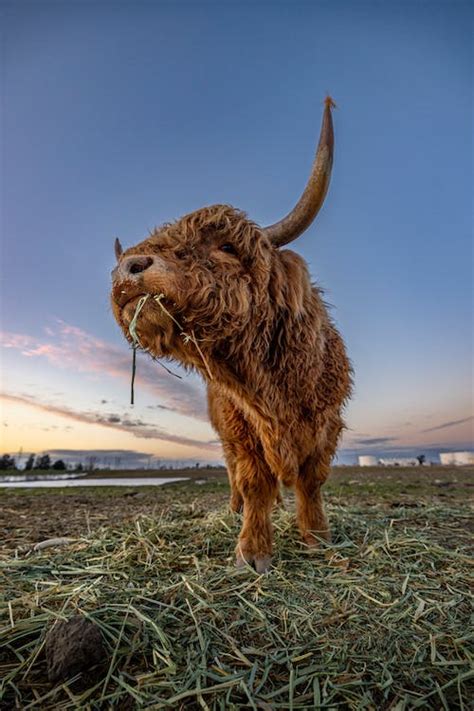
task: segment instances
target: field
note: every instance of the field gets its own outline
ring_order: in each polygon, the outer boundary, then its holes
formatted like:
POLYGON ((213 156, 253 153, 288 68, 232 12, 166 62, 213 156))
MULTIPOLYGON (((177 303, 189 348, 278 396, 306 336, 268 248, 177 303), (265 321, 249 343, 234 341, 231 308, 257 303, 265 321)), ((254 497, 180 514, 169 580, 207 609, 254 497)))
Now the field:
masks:
POLYGON ((474 468, 362 469, 337 467, 325 489, 334 542, 311 552, 299 541, 294 525, 294 504, 291 492, 285 495, 285 509, 274 510, 275 544, 274 568, 262 577, 250 569, 236 570, 231 560, 241 517, 227 510, 228 487, 222 470, 183 471, 190 481, 159 487, 98 488, 42 490, 0 489, 0 707, 7 709, 298 709, 470 709, 474 695, 473 649, 469 615, 472 611, 472 500, 474 468), (49 682, 44 640, 55 622, 78 614, 95 624, 103 640, 102 661, 89 671, 71 667, 72 679, 49 682), (33 550, 34 544, 59 535, 71 538, 68 545, 33 550))

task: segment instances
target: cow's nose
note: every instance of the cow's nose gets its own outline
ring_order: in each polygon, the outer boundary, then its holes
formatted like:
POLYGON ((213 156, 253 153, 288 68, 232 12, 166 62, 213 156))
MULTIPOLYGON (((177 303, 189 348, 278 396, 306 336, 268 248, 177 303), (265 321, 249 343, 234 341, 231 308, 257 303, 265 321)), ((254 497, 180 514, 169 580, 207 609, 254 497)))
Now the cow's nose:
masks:
POLYGON ((120 271, 127 276, 132 276, 145 271, 153 264, 153 258, 149 256, 139 255, 132 255, 122 259, 120 263, 120 271))

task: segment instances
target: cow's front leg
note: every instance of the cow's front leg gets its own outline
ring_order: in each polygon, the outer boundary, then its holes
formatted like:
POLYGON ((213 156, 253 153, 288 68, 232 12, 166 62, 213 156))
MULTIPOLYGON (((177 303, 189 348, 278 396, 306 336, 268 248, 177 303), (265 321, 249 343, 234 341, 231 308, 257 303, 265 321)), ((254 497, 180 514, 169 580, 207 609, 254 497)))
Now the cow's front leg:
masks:
POLYGON ((309 457, 301 468, 296 484, 297 520, 302 537, 306 544, 313 547, 318 545, 318 539, 330 540, 329 524, 324 509, 321 487, 328 475, 330 469, 329 458, 309 457))
POLYGON ((238 489, 243 499, 243 523, 236 549, 236 563, 239 568, 247 564, 253 564, 258 574, 267 571, 271 564, 273 534, 270 516, 273 505, 278 494, 278 488, 276 479, 261 456, 251 454, 242 451, 237 457, 236 478, 238 489))

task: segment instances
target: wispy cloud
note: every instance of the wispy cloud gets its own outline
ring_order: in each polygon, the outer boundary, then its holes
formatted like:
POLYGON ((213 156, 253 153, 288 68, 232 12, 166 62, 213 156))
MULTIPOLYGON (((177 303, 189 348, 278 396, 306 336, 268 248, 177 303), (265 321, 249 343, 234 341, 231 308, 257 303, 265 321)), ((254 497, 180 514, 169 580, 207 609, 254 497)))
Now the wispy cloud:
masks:
POLYGON ((8 401, 27 405, 44 412, 65 417, 78 422, 106 427, 127 432, 138 438, 155 439, 176 444, 195 447, 208 450, 216 450, 216 441, 202 441, 170 433, 154 424, 146 422, 140 419, 132 419, 128 417, 123 417, 114 413, 105 415, 95 412, 77 411, 67 407, 49 404, 32 397, 7 393, 2 393, 0 397, 8 401))
POLYGON ((367 445, 371 446, 374 445, 378 445, 385 444, 390 442, 397 441, 398 437, 375 437, 373 438, 369 438, 355 439, 354 442, 356 444, 367 445))
POLYGON ((470 416, 458 420, 454 420, 445 422, 433 427, 426 429, 420 431, 426 433, 448 428, 458 425, 460 425, 470 421, 474 420, 474 416, 470 416))
MULTIPOLYGON (((44 358, 49 362, 60 368, 89 373, 98 373, 130 382, 131 357, 125 346, 121 348, 102 340, 83 330, 59 320, 55 329, 46 328, 47 339, 41 340, 28 335, 8 332, 0 332, 0 343, 3 347, 18 350, 23 356, 31 358, 44 358)), ((164 408, 195 418, 206 420, 205 398, 201 389, 193 382, 174 378, 148 358, 140 358, 137 373, 136 383, 156 395, 157 399, 163 401, 164 408)))

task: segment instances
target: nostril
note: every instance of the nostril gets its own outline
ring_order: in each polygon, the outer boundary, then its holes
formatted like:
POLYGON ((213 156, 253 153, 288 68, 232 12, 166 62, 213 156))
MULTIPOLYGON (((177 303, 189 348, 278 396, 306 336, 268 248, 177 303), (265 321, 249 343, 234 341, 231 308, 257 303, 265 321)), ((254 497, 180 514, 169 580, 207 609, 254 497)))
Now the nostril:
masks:
POLYGON ((140 257, 129 260, 131 261, 126 265, 127 271, 131 274, 135 274, 140 273, 144 271, 150 267, 154 260, 150 257, 140 257))

